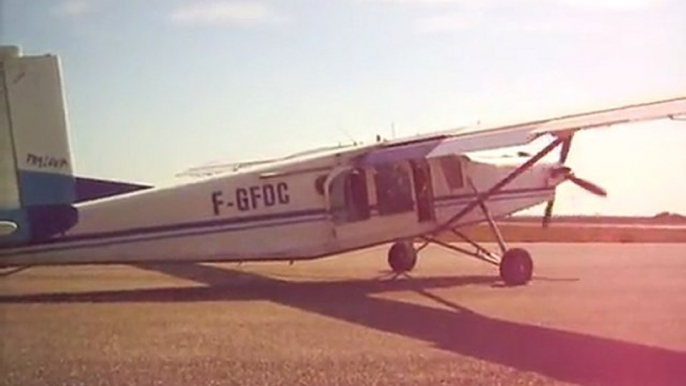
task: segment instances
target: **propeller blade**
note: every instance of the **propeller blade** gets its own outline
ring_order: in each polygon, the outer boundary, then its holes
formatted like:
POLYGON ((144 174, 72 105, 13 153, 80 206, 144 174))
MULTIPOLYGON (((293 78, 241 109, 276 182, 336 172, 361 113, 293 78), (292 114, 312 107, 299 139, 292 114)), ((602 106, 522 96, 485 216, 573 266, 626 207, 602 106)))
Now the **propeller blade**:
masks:
POLYGON ((607 197, 607 191, 603 188, 591 182, 578 177, 572 174, 570 174, 567 179, 583 189, 589 192, 598 196, 607 197))
POLYGON ((571 149, 572 135, 570 135, 562 144, 562 145, 560 153, 560 164, 565 164, 566 161, 568 157, 570 149, 571 149))
POLYGON ((552 199, 548 201, 547 206, 546 204, 544 215, 542 219, 542 226, 543 228, 547 228, 551 220, 555 200, 555 196, 554 195, 552 199))

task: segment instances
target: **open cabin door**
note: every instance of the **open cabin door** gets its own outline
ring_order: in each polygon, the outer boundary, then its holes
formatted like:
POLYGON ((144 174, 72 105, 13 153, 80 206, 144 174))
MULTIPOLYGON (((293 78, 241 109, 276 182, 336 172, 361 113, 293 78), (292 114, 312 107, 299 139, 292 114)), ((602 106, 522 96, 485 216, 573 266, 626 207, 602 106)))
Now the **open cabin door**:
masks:
POLYGON ((426 222, 435 221, 435 214, 433 188, 432 178, 430 165, 426 160, 422 159, 423 160, 414 160, 410 162, 410 164, 412 171, 413 182, 416 204, 417 217, 419 222, 426 222))
POLYGON ((367 220, 371 217, 371 208, 369 202, 369 192, 366 173, 364 169, 358 168, 343 168, 332 173, 327 180, 326 187, 326 194, 329 212, 334 226, 334 234, 336 239, 345 239, 354 238, 364 230, 361 223, 367 220))
POLYGON ((342 244, 369 244, 377 241, 405 237, 416 234, 435 220, 432 177, 429 163, 424 160, 383 163, 364 168, 343 168, 334 172, 327 178, 326 189, 328 206, 334 228, 335 239, 342 244))

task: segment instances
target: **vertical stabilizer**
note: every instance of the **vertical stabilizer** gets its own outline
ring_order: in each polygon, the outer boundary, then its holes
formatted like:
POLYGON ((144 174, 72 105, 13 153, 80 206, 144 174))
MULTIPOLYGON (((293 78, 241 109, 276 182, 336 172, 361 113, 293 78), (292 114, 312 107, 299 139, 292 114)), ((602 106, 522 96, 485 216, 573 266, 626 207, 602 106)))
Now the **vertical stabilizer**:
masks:
MULTIPOLYGON (((14 231, 4 237, 0 232, 0 244, 28 242, 49 237, 66 230, 76 223, 76 211, 72 206, 74 199, 74 183, 66 120, 66 114, 58 58, 52 55, 32 56, 22 56, 17 47, 0 47, 0 222, 15 224, 14 231)), ((9 225, 4 229, 12 229, 9 225)))

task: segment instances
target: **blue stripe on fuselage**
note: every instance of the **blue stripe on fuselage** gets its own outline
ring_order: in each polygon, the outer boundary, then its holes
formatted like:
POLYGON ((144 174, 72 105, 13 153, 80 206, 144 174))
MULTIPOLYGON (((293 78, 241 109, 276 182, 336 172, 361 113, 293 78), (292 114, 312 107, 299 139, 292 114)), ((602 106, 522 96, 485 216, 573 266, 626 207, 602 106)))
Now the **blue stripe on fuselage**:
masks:
MULTIPOLYGON (((16 253, 21 249, 27 248, 26 253, 37 253, 56 250, 74 249, 127 243, 148 241, 173 237, 195 236, 215 233, 240 231, 262 227, 282 226, 310 222, 321 221, 327 210, 321 209, 311 209, 266 215, 262 215, 187 223, 171 224, 127 229, 118 231, 87 233, 50 239, 17 247, 16 253), (177 232, 184 231, 181 233, 170 234, 167 232, 177 232), (80 243, 78 244, 64 245, 65 243, 80 243)), ((554 188, 521 189, 515 189, 501 192, 495 195, 488 201, 498 201, 512 199, 523 199, 539 197, 545 193, 552 192, 554 188)), ((443 207, 463 205, 474 199, 475 193, 435 197, 438 207, 443 207)), ((10 253, 0 253, 0 256, 6 256, 10 253)))
POLYGON ((0 246, 11 246, 24 245, 32 240, 45 239, 70 228, 76 222, 75 211, 71 206, 75 197, 75 189, 74 178, 70 175, 66 175, 35 171, 27 171, 19 169, 17 173, 19 185, 19 194, 20 208, 0 212, 0 220, 13 221, 19 229, 10 235, 0 238, 0 246))

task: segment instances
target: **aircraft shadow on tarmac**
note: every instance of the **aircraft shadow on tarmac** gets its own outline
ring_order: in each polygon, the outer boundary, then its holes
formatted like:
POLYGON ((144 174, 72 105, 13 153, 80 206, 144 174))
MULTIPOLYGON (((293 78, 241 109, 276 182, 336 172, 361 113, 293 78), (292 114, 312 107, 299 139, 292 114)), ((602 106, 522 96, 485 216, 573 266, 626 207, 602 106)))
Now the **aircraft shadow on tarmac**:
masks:
POLYGON ((222 267, 197 264, 145 264, 137 267, 203 283, 204 287, 182 287, 132 290, 0 296, 0 303, 124 302, 176 302, 216 300, 265 300, 368 327, 425 341, 441 349, 459 354, 545 375, 562 381, 591 385, 682 385, 686 375, 686 354, 666 349, 549 328, 495 319, 478 313, 431 293, 426 289, 467 285, 494 285, 497 281, 496 277, 479 276, 426 278, 394 280, 353 280, 329 282, 289 282, 222 267), (441 309, 369 296, 376 292, 410 290, 441 304, 450 309, 441 309))
POLYGON ((29 266, 20 266, 22 267, 18 267, 6 270, 0 271, 0 277, 5 277, 13 275, 28 269, 32 267, 29 266))

